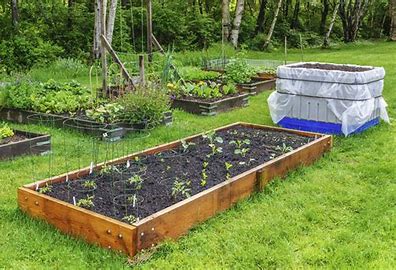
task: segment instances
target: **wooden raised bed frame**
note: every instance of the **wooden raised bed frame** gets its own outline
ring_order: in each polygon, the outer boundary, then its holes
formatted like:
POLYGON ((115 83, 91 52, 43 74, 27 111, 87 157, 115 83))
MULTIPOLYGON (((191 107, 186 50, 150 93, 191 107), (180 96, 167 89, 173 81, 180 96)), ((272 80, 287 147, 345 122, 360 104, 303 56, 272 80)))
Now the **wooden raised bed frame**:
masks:
POLYGON ((10 159, 13 158, 24 155, 41 155, 47 153, 51 150, 51 136, 16 130, 13 131, 17 135, 24 135, 27 139, 16 142, 11 142, 7 144, 0 145, 0 160, 10 159))
POLYGON ((229 111, 236 108, 246 107, 249 103, 249 94, 242 94, 232 97, 227 97, 218 101, 210 102, 205 101, 189 100, 181 98, 177 98, 173 100, 172 105, 173 108, 178 108, 190 113, 195 114, 210 116, 216 115, 221 112, 229 111))
MULTIPOLYGON (((302 165, 309 165, 319 158, 332 147, 332 137, 328 135, 323 135, 245 123, 235 123, 216 130, 229 129, 236 125, 243 125, 247 127, 277 131, 283 131, 315 138, 317 139, 301 147, 232 178, 141 220, 133 225, 129 225, 113 219, 36 192, 36 186, 41 187, 49 183, 65 182, 67 175, 63 175, 24 186, 18 189, 18 202, 20 209, 33 217, 43 219, 65 233, 81 237, 89 242, 133 256, 140 250, 149 248, 166 238, 171 238, 175 239, 184 234, 194 225, 208 219, 216 214, 229 208, 237 202, 249 196, 256 190, 263 190, 269 181, 277 177, 283 177, 291 170, 302 165)), ((137 155, 146 154, 154 154, 181 145, 181 140, 173 142, 152 148, 145 151, 132 154, 110 162, 113 164, 123 163, 137 155)), ((79 171, 75 171, 68 174, 69 180, 73 180, 80 176, 89 174, 90 167, 79 171)), ((188 141, 202 135, 202 133, 185 139, 188 141)), ((94 170, 100 170, 103 164, 97 166, 94 170)))
POLYGON ((252 95, 256 95, 262 92, 269 90, 274 89, 276 85, 276 78, 268 80, 258 77, 253 77, 251 82, 248 83, 238 84, 237 87, 241 92, 246 92, 252 95))

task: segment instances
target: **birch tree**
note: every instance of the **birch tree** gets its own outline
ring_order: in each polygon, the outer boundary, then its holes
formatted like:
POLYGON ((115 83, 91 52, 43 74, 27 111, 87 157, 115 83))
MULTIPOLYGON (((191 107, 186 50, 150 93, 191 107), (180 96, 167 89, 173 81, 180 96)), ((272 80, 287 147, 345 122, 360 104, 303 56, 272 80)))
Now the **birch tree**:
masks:
POLYGON ((326 48, 330 46, 330 42, 329 41, 332 30, 336 19, 340 3, 338 0, 337 3, 335 7, 333 12, 332 17, 328 30, 325 35, 324 38, 323 46, 322 47, 326 48))
POLYGON ((235 17, 233 23, 233 28, 231 32, 231 42, 235 48, 238 46, 238 40, 239 36, 240 28, 241 23, 245 5, 245 1, 243 0, 239 0, 237 1, 236 12, 235 17))
POLYGON ((279 13, 280 9, 282 5, 282 0, 279 0, 277 8, 275 12, 273 20, 268 34, 263 47, 266 48, 267 48, 271 40, 276 23, 279 13))
POLYGON ((14 28, 18 28, 19 17, 18 0, 11 0, 11 12, 12 24, 14 28))
POLYGON ((109 13, 107 22, 106 37, 110 45, 112 44, 113 33, 117 7, 118 0, 111 0, 109 9, 109 13))
POLYGON ((222 15, 223 35, 223 39, 224 41, 228 41, 230 37, 230 26, 231 22, 230 13, 230 1, 228 0, 222 0, 222 15))

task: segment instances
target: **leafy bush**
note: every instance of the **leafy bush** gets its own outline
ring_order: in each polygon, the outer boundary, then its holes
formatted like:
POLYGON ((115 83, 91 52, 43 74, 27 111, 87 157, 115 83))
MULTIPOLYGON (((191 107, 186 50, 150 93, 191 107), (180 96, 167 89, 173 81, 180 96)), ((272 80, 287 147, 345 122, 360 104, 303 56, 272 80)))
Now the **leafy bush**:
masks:
POLYGON ((12 129, 6 124, 2 124, 1 126, 0 124, 0 140, 10 137, 14 136, 14 133, 12 129))
POLYGON ((59 83, 51 80, 46 83, 37 83, 23 82, 10 86, 6 88, 7 93, 6 106, 12 108, 28 110, 39 112, 60 114, 65 113, 70 113, 90 108, 93 102, 91 98, 90 91, 79 84, 75 82, 65 83, 59 83))
POLYGON ((90 110, 87 110, 86 113, 87 117, 97 122, 102 123, 114 123, 118 121, 121 114, 124 109, 124 107, 118 104, 113 103, 109 103, 90 110))
POLYGON ((235 85, 231 84, 226 85, 222 85, 215 82, 204 82, 202 81, 198 83, 187 83, 183 85, 168 84, 168 88, 173 95, 180 97, 187 96, 191 96, 206 99, 220 98, 224 96, 231 95, 237 93, 237 89, 236 89, 235 85))
POLYGON ((236 60, 232 61, 226 65, 225 70, 226 78, 227 82, 240 83, 245 83, 250 81, 252 76, 255 76, 257 72, 255 68, 249 65, 248 64, 245 60, 241 59, 234 59, 236 60))
POLYGON ((179 72, 181 77, 185 80, 212 80, 216 79, 221 75, 217 72, 211 71, 205 71, 197 67, 187 66, 178 69, 179 72))
POLYGON ((152 127, 153 126, 158 124, 162 122, 163 117, 163 113, 170 110, 170 102, 169 98, 164 91, 158 89, 152 88, 143 88, 127 94, 120 98, 116 102, 117 104, 123 107, 123 109, 120 113, 119 119, 123 122, 134 125, 146 124, 152 127))

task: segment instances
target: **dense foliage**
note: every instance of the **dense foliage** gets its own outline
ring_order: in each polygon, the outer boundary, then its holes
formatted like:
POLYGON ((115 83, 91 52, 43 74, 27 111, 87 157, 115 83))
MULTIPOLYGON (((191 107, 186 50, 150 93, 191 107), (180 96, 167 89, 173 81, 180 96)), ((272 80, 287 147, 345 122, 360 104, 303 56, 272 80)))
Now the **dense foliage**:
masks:
POLYGON ((93 100, 90 91, 79 84, 75 82, 63 83, 59 83, 51 80, 45 83, 36 83, 24 81, 19 83, 7 86, 4 90, 5 94, 4 102, 4 106, 17 109, 30 110, 37 112, 52 113, 58 114, 67 113, 72 113, 92 107, 93 100))
POLYGON ((14 132, 13 131, 8 125, 3 123, 4 124, 0 123, 0 141, 6 138, 8 138, 14 136, 14 132))
MULTIPOLYGON (((69 58, 79 58, 85 61, 92 58, 93 49, 95 1, 82 0, 54 1, 13 1, 2 1, 0 8, 0 71, 9 71, 30 68, 36 65, 46 65, 58 57, 69 58)), ((164 48, 171 46, 178 50, 208 48, 211 44, 222 41, 222 22, 221 1, 206 0, 200 1, 187 1, 177 0, 171 1, 153 0, 153 18, 154 34, 164 48)), ((269 48, 283 45, 285 35, 288 37, 288 45, 292 47, 321 45, 338 0, 323 0, 319 1, 303 0, 283 0, 269 48)), ((146 45, 146 10, 139 0, 120 0, 117 8, 112 45, 116 51, 129 52, 142 52, 146 45)), ((240 29, 239 44, 255 49, 261 50, 270 28, 279 0, 246 0, 240 29)), ((359 1, 365 3, 362 17, 359 21, 357 38, 381 38, 390 34, 390 19, 387 0, 375 0, 371 1, 359 1)), ((341 12, 337 15, 332 35, 332 40, 354 41, 355 34, 351 39, 347 23, 357 21, 346 16, 355 15, 354 4, 357 0, 344 0, 340 10, 345 10, 346 17, 341 12)), ((230 13, 234 17, 236 0, 231 0, 230 13)))
POLYGON ((168 84, 168 88, 171 94, 177 97, 194 97, 204 99, 215 99, 220 98, 224 96, 236 94, 237 90, 234 84, 223 85, 219 83, 211 81, 201 81, 197 83, 189 83, 181 84, 180 82, 175 84, 171 83, 168 84))

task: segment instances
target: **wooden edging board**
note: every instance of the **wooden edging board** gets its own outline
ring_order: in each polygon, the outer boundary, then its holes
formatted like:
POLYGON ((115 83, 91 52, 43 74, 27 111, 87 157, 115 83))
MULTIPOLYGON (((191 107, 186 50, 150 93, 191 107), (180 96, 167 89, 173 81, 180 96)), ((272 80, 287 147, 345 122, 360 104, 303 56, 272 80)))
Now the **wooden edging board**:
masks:
MULTIPOLYGON (((291 170, 302 165, 309 165, 319 158, 332 147, 332 136, 245 123, 236 123, 216 129, 216 131, 229 129, 237 125, 273 131, 281 131, 316 138, 314 141, 232 178, 141 220, 133 225, 129 225, 108 217, 75 206, 35 191, 39 187, 52 183, 63 182, 68 178, 70 182, 89 173, 90 167, 24 186, 18 189, 18 202, 20 209, 33 217, 43 219, 65 233, 81 237, 89 242, 134 256, 140 250, 149 248, 167 238, 175 239, 184 234, 193 226, 208 219, 216 214, 229 208, 237 202, 249 196, 254 192, 262 190, 272 179, 286 175, 291 170)), ((174 148, 181 144, 182 139, 110 161, 106 164, 120 164, 142 154, 154 154, 165 150, 174 148)), ((198 134, 184 139, 189 142, 203 134, 198 134)), ((100 164, 93 170, 100 170, 105 164, 100 164)))
POLYGON ((10 159, 13 158, 24 155, 43 155, 51 151, 51 136, 16 130, 13 131, 17 135, 24 135, 27 139, 16 142, 11 142, 7 144, 0 145, 0 160, 10 159))
POLYGON ((216 115, 221 112, 229 111, 235 108, 244 107, 248 106, 249 102, 249 94, 242 94, 233 97, 229 97, 216 101, 212 102, 193 100, 189 100, 181 98, 177 98, 172 101, 172 107, 182 109, 185 111, 190 113, 203 115, 207 116, 211 116, 216 115))
MULTIPOLYGON (((114 141, 121 139, 128 131, 133 130, 130 128, 125 128, 117 124, 103 124, 88 120, 53 114, 39 113, 16 109, 2 108, 4 109, 0 109, 0 119, 1 119, 18 123, 28 124, 43 123, 47 125, 60 128, 64 127, 73 130, 81 132, 104 139, 114 141)), ((164 112, 164 117, 161 124, 168 126, 172 124, 173 120, 173 116, 171 111, 167 112, 164 112)))
POLYGON ((243 92, 247 92, 251 94, 252 95, 256 95, 264 91, 274 89, 276 85, 276 79, 266 80, 261 79, 257 79, 250 83, 240 84, 237 85, 237 86, 239 90, 243 92))

